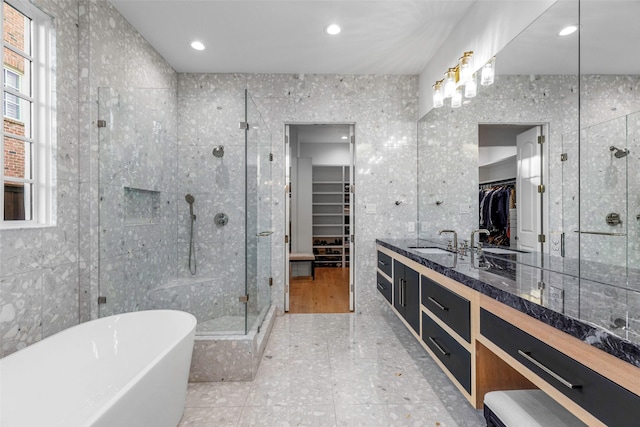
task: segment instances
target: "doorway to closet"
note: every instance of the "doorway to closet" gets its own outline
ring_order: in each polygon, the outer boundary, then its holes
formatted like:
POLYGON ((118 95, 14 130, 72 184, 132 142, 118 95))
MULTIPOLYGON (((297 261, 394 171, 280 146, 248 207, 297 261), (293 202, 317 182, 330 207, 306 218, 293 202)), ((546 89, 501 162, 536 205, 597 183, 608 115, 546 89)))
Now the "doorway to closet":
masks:
POLYGON ((341 313, 354 311, 354 272, 352 260, 354 256, 353 187, 354 157, 354 124, 289 124, 285 126, 287 201, 285 222, 287 241, 285 252, 286 263, 285 310, 292 313, 341 313))

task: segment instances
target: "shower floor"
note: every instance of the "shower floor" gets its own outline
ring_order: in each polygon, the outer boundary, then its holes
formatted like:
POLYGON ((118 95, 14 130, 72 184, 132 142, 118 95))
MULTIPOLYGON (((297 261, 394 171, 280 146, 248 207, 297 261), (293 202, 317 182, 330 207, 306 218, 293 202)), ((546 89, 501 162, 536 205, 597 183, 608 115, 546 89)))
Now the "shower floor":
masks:
MULTIPOLYGON (((223 316, 198 323, 196 329, 196 335, 245 335, 245 316, 223 316)), ((253 328, 259 316, 250 314, 247 319, 249 329, 253 328)))

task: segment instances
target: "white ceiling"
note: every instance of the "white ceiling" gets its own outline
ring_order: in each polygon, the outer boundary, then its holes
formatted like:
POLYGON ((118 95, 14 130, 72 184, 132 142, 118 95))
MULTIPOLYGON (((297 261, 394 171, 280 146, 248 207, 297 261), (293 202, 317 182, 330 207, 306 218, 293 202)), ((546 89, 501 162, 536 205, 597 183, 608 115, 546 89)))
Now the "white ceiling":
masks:
POLYGON ((578 2, 574 0, 559 0, 519 35, 496 56, 496 72, 500 74, 578 74, 578 62, 581 74, 640 74, 640 55, 638 49, 640 38, 640 25, 636 24, 640 16, 640 0, 583 0, 578 11, 578 2), (580 57, 578 57, 578 33, 563 37, 557 34, 564 26, 578 23, 578 13, 580 13, 580 57))
POLYGON ((256 73, 355 74, 419 74, 471 5, 476 0, 378 0, 374 1, 346 0, 341 1, 327 0, 225 0, 109 0, 118 10, 142 35, 178 72, 217 73, 237 72, 256 73), (332 37, 324 33, 324 27, 333 21, 342 27, 342 33, 332 37), (196 38, 207 46, 203 52, 192 50, 189 43, 196 38))

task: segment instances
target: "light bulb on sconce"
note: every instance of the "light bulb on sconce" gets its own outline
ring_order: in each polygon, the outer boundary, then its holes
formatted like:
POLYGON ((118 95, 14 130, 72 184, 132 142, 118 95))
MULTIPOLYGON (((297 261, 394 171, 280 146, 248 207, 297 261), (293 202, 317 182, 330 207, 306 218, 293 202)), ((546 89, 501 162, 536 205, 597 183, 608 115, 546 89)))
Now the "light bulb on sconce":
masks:
POLYGON ((442 86, 443 80, 438 80, 433 86, 433 107, 435 108, 439 108, 443 106, 444 105, 443 100, 444 100, 442 86))
POLYGON ((459 60, 458 66, 459 74, 459 84, 464 85, 472 79, 472 75, 474 71, 473 68, 473 58, 472 60, 473 52, 471 51, 466 51, 463 55, 459 60))
POLYGON ((476 96, 477 92, 477 74, 474 72, 472 75, 471 79, 465 83, 465 85, 464 94, 465 98, 472 98, 476 96))
POLYGON ((455 89, 453 96, 451 98, 451 108, 457 108, 461 107, 462 103, 462 89, 460 86, 455 89))
POLYGON ((482 69, 481 80, 481 85, 486 86, 490 85, 494 83, 495 71, 495 55, 484 65, 482 69))
POLYGON ((449 98, 453 95, 455 91, 456 81, 456 67, 453 68, 449 68, 447 72, 444 80, 443 91, 443 98, 449 98))

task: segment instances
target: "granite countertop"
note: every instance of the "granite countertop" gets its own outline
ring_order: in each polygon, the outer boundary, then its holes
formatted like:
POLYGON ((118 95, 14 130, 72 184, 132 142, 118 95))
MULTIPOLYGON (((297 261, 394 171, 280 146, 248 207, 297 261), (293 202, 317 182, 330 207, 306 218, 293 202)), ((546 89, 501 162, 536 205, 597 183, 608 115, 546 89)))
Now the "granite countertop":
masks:
MULTIPOLYGON (((579 269, 577 262, 549 257, 544 265, 545 260, 536 260, 535 255, 524 253, 506 253, 502 254, 490 253, 488 248, 480 255, 462 255, 451 252, 435 253, 422 253, 418 250, 425 247, 446 249, 445 241, 438 239, 377 239, 378 244, 494 299, 558 329, 633 365, 640 367, 640 342, 633 342, 617 335, 613 332, 588 321, 566 314, 562 306, 556 308, 558 302, 546 297, 549 292, 539 292, 538 281, 543 280, 546 287, 557 285, 561 289, 559 282, 566 276, 577 277, 579 269)), ((604 286, 617 286, 623 282, 611 271, 591 267, 587 271, 597 273, 597 278, 604 286)), ((629 283, 629 277, 633 280, 639 276, 634 273, 624 278, 625 286, 629 283)), ((595 281, 596 277, 589 276, 589 281, 595 281)))

